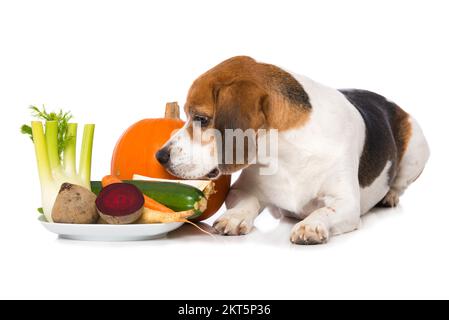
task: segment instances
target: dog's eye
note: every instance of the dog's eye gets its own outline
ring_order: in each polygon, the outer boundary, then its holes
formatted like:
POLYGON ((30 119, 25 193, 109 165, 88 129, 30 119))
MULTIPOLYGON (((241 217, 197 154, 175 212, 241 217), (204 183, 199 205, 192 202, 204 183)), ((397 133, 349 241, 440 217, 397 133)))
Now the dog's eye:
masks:
POLYGON ((201 127, 207 127, 210 121, 209 117, 201 115, 194 115, 193 117, 193 121, 196 122, 200 123, 201 127))

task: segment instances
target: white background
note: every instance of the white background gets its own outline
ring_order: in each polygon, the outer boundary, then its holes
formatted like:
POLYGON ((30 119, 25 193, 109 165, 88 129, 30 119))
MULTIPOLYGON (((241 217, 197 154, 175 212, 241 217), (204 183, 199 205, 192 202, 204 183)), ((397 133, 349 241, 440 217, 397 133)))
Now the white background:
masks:
POLYGON ((2 114, 1 131, 0 298, 270 298, 449 298, 448 206, 447 201, 449 56, 448 35, 449 25, 447 1, 203 1, 16 1, 0 1, 0 109, 2 114), (38 223, 35 208, 39 206, 40 194, 32 143, 19 133, 20 124, 30 121, 28 105, 45 103, 50 109, 62 107, 72 111, 78 122, 94 122, 97 126, 94 149, 93 179, 107 174, 114 144, 124 129, 141 118, 162 116, 166 101, 178 100, 182 105, 191 82, 201 73, 226 58, 241 54, 250 55, 259 60, 279 65, 334 87, 359 87, 379 92, 394 100, 419 120, 431 145, 432 157, 423 175, 406 193, 398 209, 377 211, 364 217, 362 230, 335 238, 326 246, 302 247, 289 244, 289 231, 294 221, 274 220, 265 212, 257 222, 258 230, 245 237, 212 239, 186 226, 165 239, 138 243, 88 243, 59 240, 38 223))

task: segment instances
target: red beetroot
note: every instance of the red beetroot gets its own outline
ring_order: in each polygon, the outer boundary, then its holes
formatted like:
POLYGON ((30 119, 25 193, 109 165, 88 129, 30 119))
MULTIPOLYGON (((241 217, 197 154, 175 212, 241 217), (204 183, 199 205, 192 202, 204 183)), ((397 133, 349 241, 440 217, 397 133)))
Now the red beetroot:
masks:
POLYGON ((110 185, 109 185, 101 190, 95 202, 99 214, 108 224, 129 224, 134 222, 139 219, 143 212, 144 200, 143 195, 139 189, 133 185, 126 183, 115 183, 110 185))

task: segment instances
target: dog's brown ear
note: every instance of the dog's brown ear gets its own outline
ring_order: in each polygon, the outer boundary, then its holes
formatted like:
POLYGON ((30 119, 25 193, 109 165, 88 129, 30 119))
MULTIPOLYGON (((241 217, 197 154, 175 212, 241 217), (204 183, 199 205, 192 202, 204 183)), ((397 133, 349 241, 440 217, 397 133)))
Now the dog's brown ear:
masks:
POLYGON ((256 142, 257 130, 266 127, 266 122, 265 111, 268 107, 269 101, 268 95, 260 86, 249 80, 239 80, 220 87, 214 91, 215 101, 215 108, 214 127, 221 132, 221 147, 218 148, 221 161, 220 170, 224 173, 232 173, 245 167, 254 159, 254 155, 256 148, 256 142), (239 145, 237 137, 230 138, 230 134, 236 133, 236 129, 240 129, 247 134, 243 140, 243 144, 239 145), (231 146, 229 144, 232 139, 233 142, 231 146), (231 132, 225 129, 232 129, 231 132), (246 130, 253 129, 250 131, 246 130))
POLYGON ((215 87, 213 92, 215 103, 215 128, 221 131, 228 129, 252 129, 256 130, 264 127, 266 121, 265 112, 268 107, 268 94, 257 84, 250 80, 238 80, 228 84, 215 87))

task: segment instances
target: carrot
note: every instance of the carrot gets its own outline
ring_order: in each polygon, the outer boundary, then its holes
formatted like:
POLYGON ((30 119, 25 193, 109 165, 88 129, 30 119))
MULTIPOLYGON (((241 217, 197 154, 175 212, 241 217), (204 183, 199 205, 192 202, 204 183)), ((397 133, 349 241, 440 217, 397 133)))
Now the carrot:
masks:
MULTIPOLYGON (((145 200, 144 207, 150 209, 165 213, 173 213, 175 212, 171 209, 145 195, 143 195, 145 200)), ((113 175, 108 175, 103 177, 102 182, 102 186, 105 187, 111 184, 116 183, 122 183, 124 182, 117 177, 113 175)))
POLYGON ((144 199, 145 201, 144 206, 149 209, 157 210, 166 213, 170 213, 174 212, 173 210, 167 207, 151 198, 145 195, 144 194, 144 199))
POLYGON ((107 175, 105 176, 104 176, 101 182, 102 182, 102 186, 105 187, 111 184, 116 183, 122 183, 122 180, 121 180, 117 177, 113 175, 107 175))

